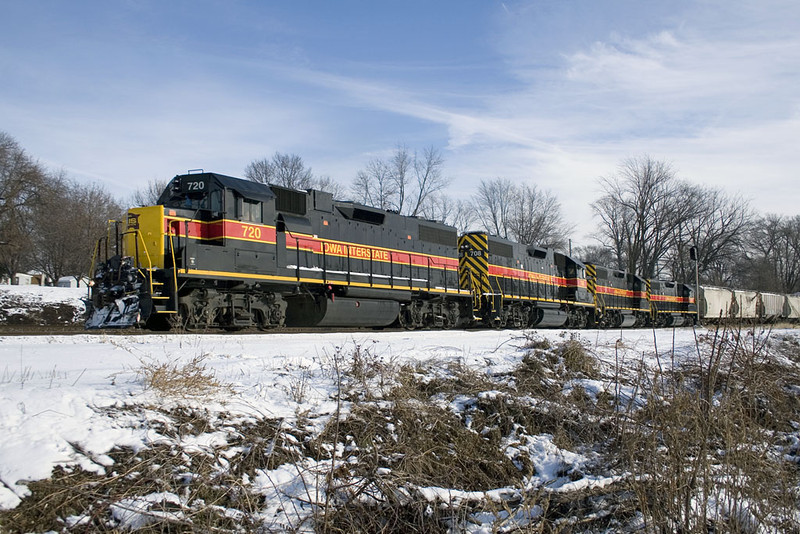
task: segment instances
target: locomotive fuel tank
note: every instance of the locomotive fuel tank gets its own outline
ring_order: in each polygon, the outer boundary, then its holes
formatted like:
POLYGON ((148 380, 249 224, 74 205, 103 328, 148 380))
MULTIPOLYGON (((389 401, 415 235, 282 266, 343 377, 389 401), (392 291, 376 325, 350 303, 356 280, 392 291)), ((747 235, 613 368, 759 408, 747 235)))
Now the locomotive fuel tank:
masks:
POLYGON ((397 320, 400 310, 400 303, 395 300, 361 299, 342 297, 331 298, 324 296, 311 297, 306 295, 294 298, 286 298, 289 303, 286 320, 287 326, 304 327, 383 327, 388 326, 397 320))

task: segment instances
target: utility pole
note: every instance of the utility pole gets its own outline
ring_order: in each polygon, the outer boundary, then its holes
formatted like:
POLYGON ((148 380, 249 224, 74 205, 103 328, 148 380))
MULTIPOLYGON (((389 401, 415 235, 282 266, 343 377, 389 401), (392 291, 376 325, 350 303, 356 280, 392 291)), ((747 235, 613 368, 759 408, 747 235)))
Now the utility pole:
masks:
POLYGON ((698 324, 700 324, 700 298, 699 275, 699 259, 698 250, 695 244, 690 247, 690 259, 694 261, 695 269, 695 302, 697 310, 698 324))

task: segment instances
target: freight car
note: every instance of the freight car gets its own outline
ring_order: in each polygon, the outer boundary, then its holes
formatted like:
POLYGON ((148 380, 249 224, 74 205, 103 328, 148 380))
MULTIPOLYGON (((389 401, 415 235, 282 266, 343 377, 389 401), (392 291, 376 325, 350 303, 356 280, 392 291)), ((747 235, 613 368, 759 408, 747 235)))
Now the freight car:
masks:
POLYGON ((700 286, 700 314, 706 322, 744 321, 766 323, 781 321, 800 322, 800 295, 787 295, 749 290, 722 288, 710 286, 700 286))
POLYGON ((157 205, 130 209, 125 223, 117 223, 96 248, 87 328, 123 327, 143 324, 152 329, 269 328, 284 326, 446 328, 485 325, 495 327, 595 327, 676 326, 696 324, 701 313, 711 317, 790 317, 800 306, 788 297, 701 287, 699 311, 694 287, 678 282, 645 279, 635 274, 583 262, 553 249, 515 243, 480 231, 459 235, 452 226, 331 198, 331 194, 316 190, 298 191, 211 173, 176 175, 162 194, 157 205))

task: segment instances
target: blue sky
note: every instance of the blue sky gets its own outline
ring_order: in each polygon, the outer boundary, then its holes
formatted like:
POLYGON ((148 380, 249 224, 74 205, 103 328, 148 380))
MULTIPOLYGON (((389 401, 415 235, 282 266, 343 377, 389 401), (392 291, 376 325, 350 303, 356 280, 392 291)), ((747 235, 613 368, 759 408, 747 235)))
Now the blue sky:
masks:
POLYGON ((580 223, 573 239, 584 245, 592 225, 589 205, 598 194, 598 177, 611 175, 624 158, 646 154, 672 163, 679 177, 749 197, 758 212, 797 215, 800 198, 800 3, 789 0, 720 1, 576 0, 500 1, 138 1, 3 1, 0 26, 0 127, 43 163, 83 181, 97 181, 124 197, 154 178, 165 179, 194 168, 240 176, 248 162, 280 152, 300 154, 313 171, 348 184, 370 159, 388 156, 399 143, 420 150, 433 145, 443 151, 453 197, 467 198, 481 179, 503 177, 534 184, 557 194, 565 213, 580 223))

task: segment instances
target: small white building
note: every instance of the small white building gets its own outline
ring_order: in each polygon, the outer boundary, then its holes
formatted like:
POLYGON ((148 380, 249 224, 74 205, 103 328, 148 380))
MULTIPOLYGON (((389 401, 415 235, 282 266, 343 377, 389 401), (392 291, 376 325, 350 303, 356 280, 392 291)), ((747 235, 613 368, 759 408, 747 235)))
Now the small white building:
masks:
POLYGON ((32 272, 26 273, 15 273, 11 280, 11 285, 31 285, 42 286, 51 285, 48 277, 42 273, 32 272))
POLYGON ((73 276, 64 276, 59 279, 57 283, 57 287, 76 288, 84 288, 88 287, 89 278, 85 277, 81 277, 79 281, 73 276))

